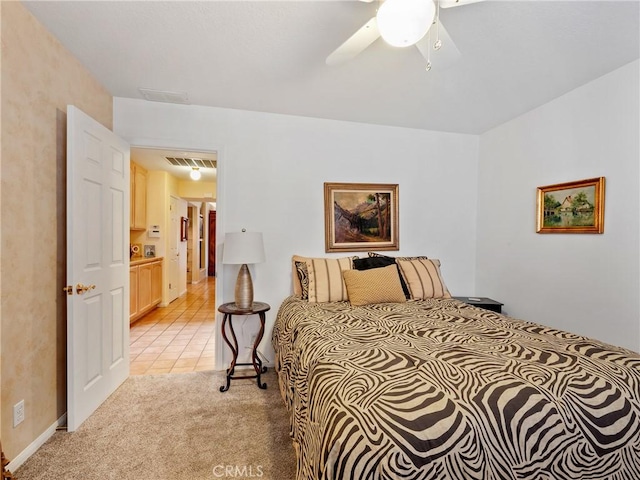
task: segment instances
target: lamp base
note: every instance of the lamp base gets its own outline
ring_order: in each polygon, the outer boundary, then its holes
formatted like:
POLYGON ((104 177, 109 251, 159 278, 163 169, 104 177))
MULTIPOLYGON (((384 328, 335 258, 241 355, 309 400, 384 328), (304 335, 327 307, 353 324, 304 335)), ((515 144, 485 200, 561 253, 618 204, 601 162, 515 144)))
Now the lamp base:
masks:
POLYGON ((251 276, 247 264, 243 264, 239 271, 235 288, 235 303, 238 308, 243 309, 251 309, 253 306, 253 288, 251 276))

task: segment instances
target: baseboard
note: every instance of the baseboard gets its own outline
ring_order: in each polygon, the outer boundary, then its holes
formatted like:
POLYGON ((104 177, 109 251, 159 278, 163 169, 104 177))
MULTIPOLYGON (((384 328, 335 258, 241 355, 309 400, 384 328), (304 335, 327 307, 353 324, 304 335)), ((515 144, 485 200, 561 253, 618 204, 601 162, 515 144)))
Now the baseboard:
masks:
POLYGON ((7 469, 14 472, 48 440, 50 439, 52 435, 56 432, 57 428, 66 424, 67 415, 65 412, 55 423, 50 426, 38 437, 20 453, 7 465, 7 469))

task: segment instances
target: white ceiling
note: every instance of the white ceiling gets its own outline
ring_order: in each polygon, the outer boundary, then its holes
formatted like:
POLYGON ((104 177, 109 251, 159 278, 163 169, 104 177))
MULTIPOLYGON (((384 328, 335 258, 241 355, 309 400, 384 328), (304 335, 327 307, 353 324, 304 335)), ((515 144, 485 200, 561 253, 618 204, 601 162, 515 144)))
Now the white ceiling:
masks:
POLYGON ((441 19, 462 55, 459 61, 443 72, 435 61, 431 73, 424 70, 424 60, 415 48, 394 49, 379 39, 355 59, 340 66, 328 67, 323 60, 338 46, 375 14, 376 2, 340 1, 188 1, 24 2, 28 9, 82 62, 115 97, 142 98, 138 87, 187 93, 191 104, 203 105, 454 132, 479 134, 640 57, 640 0, 616 1, 572 1, 489 1, 441 10, 441 19))

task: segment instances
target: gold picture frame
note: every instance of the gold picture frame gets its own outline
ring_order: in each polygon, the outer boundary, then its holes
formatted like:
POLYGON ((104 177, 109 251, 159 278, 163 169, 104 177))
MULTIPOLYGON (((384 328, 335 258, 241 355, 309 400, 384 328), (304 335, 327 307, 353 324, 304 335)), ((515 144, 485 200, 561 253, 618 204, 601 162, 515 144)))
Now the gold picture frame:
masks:
POLYGON ((537 233, 593 233, 600 234, 604 232, 604 216, 605 180, 603 176, 589 179, 546 186, 537 188, 537 233))
POLYGON ((399 211, 398 196, 398 184, 350 183, 324 183, 325 221, 325 252, 365 251, 378 250, 399 250, 398 215, 399 211))

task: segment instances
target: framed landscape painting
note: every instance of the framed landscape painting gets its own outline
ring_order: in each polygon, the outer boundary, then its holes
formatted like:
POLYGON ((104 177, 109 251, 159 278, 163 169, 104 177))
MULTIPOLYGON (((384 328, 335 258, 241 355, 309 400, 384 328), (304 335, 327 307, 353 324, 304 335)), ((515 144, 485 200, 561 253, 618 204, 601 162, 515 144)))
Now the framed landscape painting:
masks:
POLYGON ((605 181, 604 177, 583 180, 541 187, 537 188, 537 233, 604 233, 604 211, 605 181))
POLYGON ((383 250, 399 250, 398 231, 398 184, 337 183, 324 183, 325 216, 325 252, 383 250))

